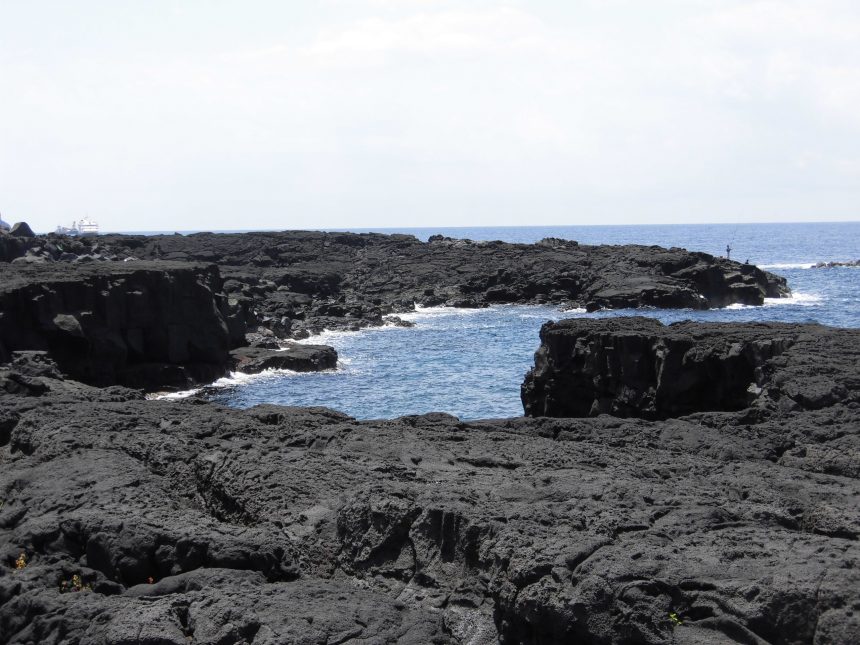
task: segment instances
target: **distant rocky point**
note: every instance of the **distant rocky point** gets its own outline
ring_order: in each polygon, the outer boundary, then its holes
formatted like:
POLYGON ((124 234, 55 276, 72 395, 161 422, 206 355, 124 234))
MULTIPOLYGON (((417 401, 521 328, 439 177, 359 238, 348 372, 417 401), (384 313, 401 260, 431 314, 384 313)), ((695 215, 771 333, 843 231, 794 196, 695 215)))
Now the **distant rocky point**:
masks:
POLYGON ((851 267, 860 267, 860 259, 852 261, 841 261, 819 262, 813 265, 812 268, 820 269, 821 268, 851 267))

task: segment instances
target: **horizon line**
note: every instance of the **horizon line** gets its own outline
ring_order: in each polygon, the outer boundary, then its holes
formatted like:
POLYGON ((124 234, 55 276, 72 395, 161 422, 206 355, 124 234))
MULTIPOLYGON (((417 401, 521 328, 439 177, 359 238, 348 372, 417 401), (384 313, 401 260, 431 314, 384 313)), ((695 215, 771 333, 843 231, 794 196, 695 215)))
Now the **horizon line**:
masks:
POLYGON ((514 224, 496 225, 459 225, 453 226, 443 225, 405 226, 358 226, 348 227, 342 226, 306 228, 258 228, 236 229, 154 229, 150 230, 140 229, 110 230, 99 235, 146 233, 200 233, 227 234, 231 233, 278 232, 296 231, 301 232, 349 232, 358 230, 363 232, 403 230, 453 229, 457 230, 480 229, 552 228, 599 228, 624 227, 694 226, 741 226, 803 224, 860 224, 860 218, 852 220, 820 220, 733 222, 720 222, 621 224, 538 224, 518 225, 514 224))

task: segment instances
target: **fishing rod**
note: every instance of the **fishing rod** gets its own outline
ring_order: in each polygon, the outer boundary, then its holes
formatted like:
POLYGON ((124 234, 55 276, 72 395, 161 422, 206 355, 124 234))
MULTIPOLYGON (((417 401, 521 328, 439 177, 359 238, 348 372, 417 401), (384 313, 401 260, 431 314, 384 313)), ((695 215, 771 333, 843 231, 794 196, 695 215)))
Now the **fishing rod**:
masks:
POLYGON ((733 232, 729 242, 726 247, 726 257, 729 261, 731 258, 731 253, 733 244, 736 237, 737 231, 737 225, 733 232))

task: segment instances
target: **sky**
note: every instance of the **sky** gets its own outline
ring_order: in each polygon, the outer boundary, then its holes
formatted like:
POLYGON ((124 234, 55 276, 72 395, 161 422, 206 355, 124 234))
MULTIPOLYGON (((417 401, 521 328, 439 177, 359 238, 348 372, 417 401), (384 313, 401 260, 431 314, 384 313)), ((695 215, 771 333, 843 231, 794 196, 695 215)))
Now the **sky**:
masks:
POLYGON ((860 4, 854 0, 289 0, 147 0, 0 0, 0 213, 5 221, 25 220, 41 232, 89 215, 105 230, 189 230, 620 224, 860 220, 860 4))

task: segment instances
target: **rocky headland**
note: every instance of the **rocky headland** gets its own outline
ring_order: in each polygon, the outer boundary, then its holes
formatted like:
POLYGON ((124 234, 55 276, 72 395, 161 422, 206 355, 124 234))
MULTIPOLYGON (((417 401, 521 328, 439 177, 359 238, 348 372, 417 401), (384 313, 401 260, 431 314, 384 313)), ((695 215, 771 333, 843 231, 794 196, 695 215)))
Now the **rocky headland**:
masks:
POLYGON ((624 308, 649 307, 702 309, 736 304, 761 305, 765 297, 780 297, 790 293, 783 278, 749 265, 683 249, 639 246, 588 246, 550 237, 534 245, 470 241, 433 236, 427 244, 412 236, 295 231, 250 233, 142 236, 108 235, 83 239, 54 235, 34 237, 0 236, 0 261, 16 265, 115 264, 120 262, 163 261, 219 265, 224 295, 247 313, 249 327, 261 326, 282 338, 303 338, 326 329, 352 329, 385 323, 384 317, 421 306, 481 307, 502 303, 550 303, 569 308, 624 308))
MULTIPOLYGON (((337 321, 360 326, 418 303, 480 306, 495 301, 502 287, 514 301, 603 306, 616 302, 666 306, 713 306, 786 293, 784 282, 754 268, 683 251, 620 247, 581 247, 557 240, 533 247, 400 238, 306 234, 320 249, 291 265, 262 251, 252 237, 214 236, 191 257, 150 258, 155 241, 142 238, 72 240, 69 253, 98 246, 107 255, 86 261, 18 260, 0 268, 0 642, 102 644, 275 643, 580 643, 621 644, 768 643, 854 643, 860 630, 860 332, 809 325, 663 325, 647 319, 577 320, 544 326, 534 368, 523 384, 524 417, 466 423, 444 413, 364 422, 332 410, 262 405, 240 412, 193 397, 181 401, 145 400, 139 384, 182 369, 182 383, 206 379, 242 364, 251 372, 280 352, 328 368, 333 356, 323 347, 284 345, 283 339, 337 321), (128 263, 129 239, 144 241, 128 263), (224 258, 201 257, 207 247, 224 258)), ((25 238, 34 257, 45 257, 46 238, 25 238)), ((298 234, 265 234, 266 239, 294 240, 298 234)), ((161 245, 161 254, 188 252, 161 245)))

